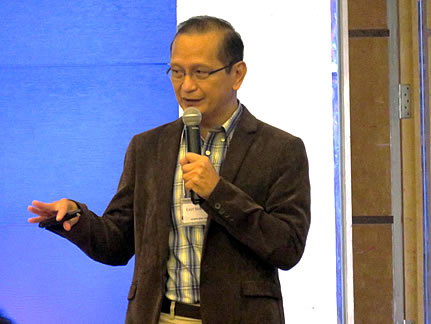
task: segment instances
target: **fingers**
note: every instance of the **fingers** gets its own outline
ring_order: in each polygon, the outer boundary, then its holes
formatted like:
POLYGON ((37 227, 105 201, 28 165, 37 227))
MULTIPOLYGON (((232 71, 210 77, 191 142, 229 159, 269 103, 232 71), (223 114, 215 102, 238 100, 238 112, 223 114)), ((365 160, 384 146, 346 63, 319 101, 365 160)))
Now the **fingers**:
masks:
POLYGON ((59 201, 58 201, 56 205, 57 209, 57 213, 56 218, 57 221, 61 221, 68 210, 68 200, 63 198, 59 201))
MULTIPOLYGON (((79 207, 74 202, 64 198, 57 201, 50 203, 46 203, 35 200, 33 201, 31 206, 28 206, 28 210, 32 213, 38 215, 37 217, 30 218, 27 220, 31 223, 38 223, 48 218, 55 217, 57 221, 61 221, 66 213, 71 210, 75 210, 79 207)), ((75 223, 70 223, 71 227, 75 223)))
POLYGON ((188 181, 195 177, 201 178, 204 174, 206 168, 212 168, 211 162, 209 161, 208 157, 199 155, 192 153, 187 153, 185 157, 179 162, 182 166, 183 176, 184 181, 188 181))
POLYGON ((180 159, 179 163, 180 163, 181 166, 183 166, 189 163, 192 163, 199 160, 204 156, 194 153, 187 153, 184 158, 180 159))
POLYGON ((37 217, 33 217, 28 219, 28 222, 33 223, 38 223, 48 218, 56 216, 57 212, 48 204, 42 203, 38 201, 32 201, 32 206, 28 206, 28 210, 32 213, 38 215, 37 217))
POLYGON ((185 157, 179 161, 182 167, 184 184, 187 190, 192 190, 200 196, 205 199, 207 199, 214 189, 219 180, 217 172, 212 165, 208 157, 192 153, 187 153, 185 157))
POLYGON ((64 222, 63 224, 63 228, 67 231, 70 231, 75 224, 78 223, 80 216, 76 216, 78 217, 75 217, 69 220, 64 222))
POLYGON ((54 216, 56 212, 54 213, 50 211, 40 209, 36 208, 33 206, 28 206, 27 210, 34 214, 45 217, 52 217, 54 216))
POLYGON ((48 210, 52 209, 55 203, 56 202, 50 203, 46 203, 35 200, 33 200, 32 203, 32 205, 36 208, 43 210, 48 210))
POLYGON ((44 220, 50 217, 45 217, 37 216, 39 217, 28 218, 28 222, 31 223, 39 223, 44 220))

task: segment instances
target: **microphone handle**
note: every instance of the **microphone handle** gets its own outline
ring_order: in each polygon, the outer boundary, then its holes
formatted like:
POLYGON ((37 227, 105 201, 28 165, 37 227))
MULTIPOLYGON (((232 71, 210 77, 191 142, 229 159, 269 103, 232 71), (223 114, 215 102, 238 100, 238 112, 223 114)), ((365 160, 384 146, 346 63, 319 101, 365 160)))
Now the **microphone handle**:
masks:
MULTIPOLYGON (((200 155, 201 153, 201 147, 200 126, 198 125, 193 125, 191 126, 186 126, 187 132, 187 148, 188 152, 195 153, 200 155)), ((193 203, 193 204, 197 205, 198 204, 202 201, 202 198, 198 196, 195 192, 191 190, 190 192, 191 194, 191 199, 193 203)))
POLYGON ((200 155, 201 153, 200 131, 200 129, 199 125, 195 125, 191 126, 187 126, 187 148, 188 152, 195 153, 200 155))

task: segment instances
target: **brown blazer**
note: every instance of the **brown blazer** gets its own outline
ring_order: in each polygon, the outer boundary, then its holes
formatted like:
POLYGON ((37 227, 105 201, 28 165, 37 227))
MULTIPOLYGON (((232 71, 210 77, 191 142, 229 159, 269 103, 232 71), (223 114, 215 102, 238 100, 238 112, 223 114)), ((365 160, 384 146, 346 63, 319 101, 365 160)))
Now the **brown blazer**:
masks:
MULTIPOLYGON (((259 121, 245 109, 236 129, 220 172, 221 179, 210 197, 201 205, 209 215, 205 233, 201 265, 200 300, 203 323, 213 324, 262 323, 284 323, 283 304, 277 269, 290 269, 299 261, 303 253, 310 222, 310 193, 307 156, 301 139, 259 121)), ((166 265, 169 251, 168 239, 171 222, 170 212, 173 180, 183 123, 179 120, 135 136, 132 140, 126 154, 124 169, 117 192, 102 217, 97 217, 83 204, 79 204, 83 212, 80 220, 70 233, 57 228, 53 231, 67 238, 78 246, 93 259, 111 265, 124 265, 135 254, 135 270, 128 298, 129 302, 126 323, 154 324, 158 322, 166 281, 166 265)))

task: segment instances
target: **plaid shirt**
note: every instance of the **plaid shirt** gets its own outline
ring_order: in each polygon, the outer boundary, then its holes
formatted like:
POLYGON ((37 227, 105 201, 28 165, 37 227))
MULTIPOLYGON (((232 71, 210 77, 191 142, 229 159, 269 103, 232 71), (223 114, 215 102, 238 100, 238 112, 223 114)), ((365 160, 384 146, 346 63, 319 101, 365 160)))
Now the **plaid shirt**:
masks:
MULTIPOLYGON (((178 157, 173 188, 173 196, 171 208, 172 226, 169 236, 169 244, 170 252, 167 264, 168 279, 167 284, 166 297, 179 302, 193 304, 199 303, 200 299, 200 293, 199 289, 200 279, 200 268, 205 225, 200 225, 186 226, 181 223, 181 199, 185 197, 183 180, 182 179, 182 170, 178 160, 184 157, 187 151, 183 131, 178 157)), ((201 141, 201 150, 202 154, 207 156, 218 173, 226 154, 232 136, 243 110, 240 103, 235 113, 219 128, 209 131, 206 139, 201 141)))

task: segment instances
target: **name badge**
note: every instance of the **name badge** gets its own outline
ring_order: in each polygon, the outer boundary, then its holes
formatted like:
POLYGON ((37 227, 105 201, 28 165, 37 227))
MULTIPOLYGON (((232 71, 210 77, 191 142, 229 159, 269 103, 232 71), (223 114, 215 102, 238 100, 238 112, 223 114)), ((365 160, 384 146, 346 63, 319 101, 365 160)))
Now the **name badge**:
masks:
POLYGON ((208 214, 202 209, 200 205, 194 205, 190 198, 183 198, 181 201, 181 218, 182 224, 186 226, 199 225, 205 225, 207 221, 208 214))

